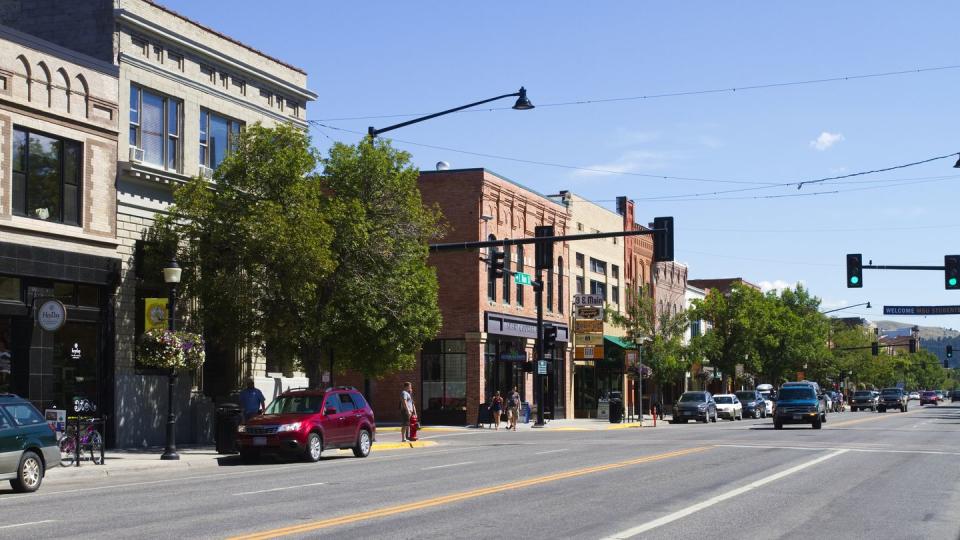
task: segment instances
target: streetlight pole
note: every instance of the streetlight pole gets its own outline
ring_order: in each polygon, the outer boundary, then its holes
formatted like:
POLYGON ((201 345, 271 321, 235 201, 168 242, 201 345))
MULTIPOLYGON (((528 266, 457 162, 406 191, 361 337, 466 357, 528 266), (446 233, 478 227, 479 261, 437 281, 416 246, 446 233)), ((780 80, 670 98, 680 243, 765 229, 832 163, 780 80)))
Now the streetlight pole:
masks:
POLYGON ((871 302, 867 301, 869 302, 860 303, 852 305, 829 310, 820 312, 821 314, 825 314, 843 310, 865 305, 867 309, 872 309, 871 302))
MULTIPOLYGON (((176 450, 175 437, 175 430, 176 416, 174 410, 174 401, 176 381, 176 368, 170 368, 168 375, 168 416, 166 430, 166 443, 164 452, 161 456, 160 460, 179 460, 180 458, 176 450)), ((177 285, 180 281, 182 270, 173 258, 163 270, 164 281, 170 285, 168 304, 169 321, 168 326, 170 332, 176 332, 175 317, 176 313, 177 285)))
POLYGON ((473 107, 508 97, 516 97, 518 98, 512 108, 515 110, 526 110, 533 109, 534 106, 527 97, 525 88, 522 86, 518 92, 506 94, 483 100, 439 112, 410 120, 383 128, 376 129, 372 126, 368 127, 368 135, 372 138, 389 131, 427 120, 473 107))

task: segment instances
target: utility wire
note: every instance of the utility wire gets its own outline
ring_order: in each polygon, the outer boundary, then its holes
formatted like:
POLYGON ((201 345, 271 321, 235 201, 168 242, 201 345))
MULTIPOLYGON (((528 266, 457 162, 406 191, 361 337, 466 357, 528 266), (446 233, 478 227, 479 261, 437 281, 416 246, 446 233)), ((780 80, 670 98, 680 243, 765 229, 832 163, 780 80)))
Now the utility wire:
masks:
MULTIPOLYGON (((552 103, 538 104, 537 108, 570 106, 656 99, 726 93, 731 93, 785 87, 822 84, 828 83, 898 76, 948 70, 959 69, 960 65, 945 65, 939 66, 864 74, 860 74, 814 79, 801 80, 696 90, 679 91, 622 97, 583 99, 552 103)), ((432 113, 405 113, 403 114, 392 114, 331 118, 320 119, 320 121, 340 121, 363 120, 421 116, 432 113)), ((511 107, 489 107, 491 108, 470 109, 458 112, 486 112, 511 109, 511 107)))

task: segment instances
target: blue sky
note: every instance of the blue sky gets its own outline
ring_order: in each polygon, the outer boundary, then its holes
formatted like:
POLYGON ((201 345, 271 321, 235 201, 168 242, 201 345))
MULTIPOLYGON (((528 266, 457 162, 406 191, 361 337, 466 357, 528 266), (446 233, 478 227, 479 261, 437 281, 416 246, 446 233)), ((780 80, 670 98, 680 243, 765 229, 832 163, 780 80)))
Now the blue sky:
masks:
MULTIPOLYGON (((406 118, 346 119, 367 116, 433 112, 527 87, 533 111, 489 110, 451 115, 392 132, 397 146, 412 152, 416 164, 426 170, 442 159, 455 168, 485 167, 547 194, 568 189, 612 208, 618 194, 634 198, 640 222, 666 214, 676 217, 676 254, 695 278, 742 276, 755 283, 803 283, 830 308, 872 301, 874 309, 855 308, 837 313, 959 328, 956 317, 883 318, 881 305, 960 305, 960 291, 944 291, 942 272, 865 271, 863 289, 845 289, 844 253, 859 252, 877 264, 943 265, 943 254, 960 253, 957 198, 960 169, 952 168, 954 159, 797 190, 796 186, 672 200, 663 197, 753 187, 728 181, 786 183, 876 169, 960 151, 957 93, 960 69, 778 88, 564 106, 551 104, 960 65, 960 37, 955 28, 960 9, 956 2, 570 2, 370 2, 159 0, 170 8, 308 71, 308 86, 321 96, 308 107, 308 117, 343 130, 365 132, 367 125, 382 127, 406 118), (602 170, 725 181, 705 182, 591 172, 524 163, 414 145, 410 142, 470 152, 602 170), (842 193, 755 199, 720 198, 792 195, 838 190, 842 193)), ((313 131, 315 144, 324 150, 332 139, 355 142, 361 135, 327 128, 313 131)))

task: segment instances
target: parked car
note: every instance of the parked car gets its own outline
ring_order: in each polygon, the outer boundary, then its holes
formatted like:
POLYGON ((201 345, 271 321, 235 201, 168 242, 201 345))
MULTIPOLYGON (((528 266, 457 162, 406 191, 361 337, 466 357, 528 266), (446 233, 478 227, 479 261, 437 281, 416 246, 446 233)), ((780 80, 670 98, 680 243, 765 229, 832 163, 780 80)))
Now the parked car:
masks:
POLYGON ((916 391, 914 391, 909 393, 908 399, 911 400, 919 400, 920 398, 920 393, 916 391))
POLYGON ((872 411, 876 411, 879 398, 873 391, 867 390, 859 390, 854 393, 851 399, 850 406, 852 412, 865 409, 869 409, 872 411))
POLYGON ((756 419, 761 417, 766 418, 767 414, 767 403, 762 394, 756 390, 747 390, 735 392, 736 396, 741 403, 744 415, 751 416, 756 419))
POLYGON ((13 489, 18 492, 33 492, 39 488, 47 470, 60 465, 60 455, 55 432, 42 415, 30 402, 13 394, 0 394, 0 479, 8 479, 13 489))
POLYGON ((267 408, 264 414, 250 419, 238 427, 238 448, 243 461, 253 461, 263 454, 299 455, 308 461, 317 462, 325 448, 351 448, 356 457, 367 457, 377 436, 373 410, 359 391, 352 387, 337 387, 324 390, 293 390, 282 393, 267 408))
POLYGON ((942 401, 945 399, 945 395, 943 391, 941 390, 935 390, 934 392, 936 393, 938 400, 938 401, 942 401))
POLYGON ((908 404, 908 397, 905 391, 900 388, 885 388, 881 391, 880 400, 877 409, 878 412, 882 413, 889 409, 898 409, 902 412, 906 412, 908 404))
POLYGON ((718 415, 733 421, 734 420, 743 420, 743 408, 741 402, 735 394, 722 394, 713 396, 715 401, 718 415))
POLYGON ((773 386, 770 384, 761 384, 757 386, 757 390, 761 395, 764 398, 766 411, 766 416, 772 416, 775 403, 775 392, 773 386))
POLYGON ((682 394, 673 408, 673 422, 681 422, 685 423, 691 419, 707 422, 717 422, 718 416, 717 406, 710 392, 702 391, 689 391, 682 394))
POLYGON ((953 390, 951 393, 951 403, 955 402, 960 401, 960 390, 953 390))
POLYGON ((939 399, 938 395, 933 391, 925 391, 921 393, 920 400, 920 404, 921 406, 929 404, 938 405, 939 399))
POLYGON ((816 392, 817 387, 813 384, 791 385, 789 383, 782 386, 777 396, 774 418, 774 429, 782 429, 784 424, 797 423, 810 423, 814 429, 821 429, 822 425, 828 419, 824 401, 816 392))

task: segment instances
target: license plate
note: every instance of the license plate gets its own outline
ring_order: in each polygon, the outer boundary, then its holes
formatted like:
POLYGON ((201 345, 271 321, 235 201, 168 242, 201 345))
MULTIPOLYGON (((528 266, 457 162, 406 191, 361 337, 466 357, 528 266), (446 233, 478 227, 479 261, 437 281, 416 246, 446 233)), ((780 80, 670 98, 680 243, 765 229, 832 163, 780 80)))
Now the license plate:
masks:
POLYGON ((254 446, 264 446, 267 444, 266 437, 253 437, 252 441, 254 446))
POLYGON ((794 420, 800 420, 802 416, 798 414, 794 414, 793 417, 794 420))

